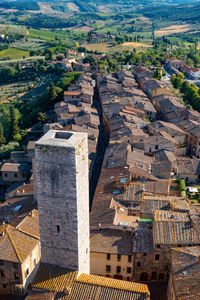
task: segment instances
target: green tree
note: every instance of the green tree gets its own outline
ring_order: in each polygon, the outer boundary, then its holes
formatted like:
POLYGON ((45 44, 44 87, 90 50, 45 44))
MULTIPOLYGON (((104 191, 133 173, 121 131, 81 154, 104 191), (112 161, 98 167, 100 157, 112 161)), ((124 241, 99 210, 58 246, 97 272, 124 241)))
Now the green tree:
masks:
POLYGON ((43 124, 46 120, 46 114, 42 112, 39 112, 38 115, 38 121, 42 123, 43 124))
POLYGON ((4 135, 3 127, 1 123, 0 124, 0 148, 4 143, 5 145, 5 140, 6 142, 4 135))
POLYGON ((19 133, 19 117, 16 109, 12 106, 10 108, 10 120, 9 135, 9 139, 10 141, 14 141, 15 140, 15 136, 19 133))
POLYGON ((53 82, 50 83, 49 92, 49 97, 51 102, 52 102, 56 99, 57 95, 56 88, 53 82))
POLYGON ((160 80, 161 78, 161 70, 158 68, 157 67, 154 71, 153 76, 154 78, 160 80))

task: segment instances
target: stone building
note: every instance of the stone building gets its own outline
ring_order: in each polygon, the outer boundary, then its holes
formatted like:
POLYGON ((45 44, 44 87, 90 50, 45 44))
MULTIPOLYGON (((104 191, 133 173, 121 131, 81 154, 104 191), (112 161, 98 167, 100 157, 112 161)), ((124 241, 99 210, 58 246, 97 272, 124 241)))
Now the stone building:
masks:
POLYGON ((33 210, 29 215, 21 219, 19 224, 16 219, 13 223, 18 223, 15 227, 11 225, 4 223, 0 226, 0 290, 0 294, 8 294, 23 295, 26 293, 28 286, 32 281, 35 275, 39 265, 40 259, 40 246, 39 235, 38 218, 37 211, 33 210))
POLYGON ((115 279, 125 280, 129 281, 133 280, 133 264, 132 241, 132 232, 114 229, 103 229, 92 233, 90 245, 90 250, 91 272, 93 274, 107 277, 111 277, 115 279))
POLYGON ((42 262, 51 264, 88 274, 90 269, 89 255, 90 251, 89 246, 89 202, 88 179, 88 155, 87 134, 62 131, 49 130, 35 145, 37 198, 39 213, 39 221, 41 236, 41 258, 42 262))

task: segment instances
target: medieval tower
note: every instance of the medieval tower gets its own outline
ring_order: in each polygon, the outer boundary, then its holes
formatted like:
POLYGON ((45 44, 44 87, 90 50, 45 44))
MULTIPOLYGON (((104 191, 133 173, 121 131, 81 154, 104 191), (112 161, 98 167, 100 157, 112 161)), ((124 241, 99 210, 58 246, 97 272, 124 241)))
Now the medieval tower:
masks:
POLYGON ((42 262, 53 264, 62 267, 66 267, 72 270, 77 270, 81 273, 89 274, 90 267, 89 230, 89 193, 88 170, 88 151, 87 134, 63 131, 58 131, 50 130, 35 144, 36 168, 36 177, 37 195, 41 241, 41 258, 42 262))

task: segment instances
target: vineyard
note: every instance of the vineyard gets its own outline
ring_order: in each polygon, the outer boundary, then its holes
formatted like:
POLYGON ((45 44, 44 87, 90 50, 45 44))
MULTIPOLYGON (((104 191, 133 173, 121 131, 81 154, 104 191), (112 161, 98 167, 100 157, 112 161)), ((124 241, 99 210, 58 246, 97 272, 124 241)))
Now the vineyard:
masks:
POLYGON ((10 45, 10 46, 14 48, 18 48, 24 50, 28 50, 26 51, 41 49, 45 47, 46 46, 46 42, 45 41, 40 39, 29 38, 26 40, 18 40, 10 45))
POLYGON ((24 35, 28 35, 28 32, 26 28, 22 26, 13 25, 1 24, 0 25, 0 34, 15 34, 24 35))
POLYGON ((0 60, 4 60, 15 59, 25 58, 29 57, 29 51, 23 50, 16 48, 7 48, 9 49, 5 49, 1 51, 0 52, 0 60))

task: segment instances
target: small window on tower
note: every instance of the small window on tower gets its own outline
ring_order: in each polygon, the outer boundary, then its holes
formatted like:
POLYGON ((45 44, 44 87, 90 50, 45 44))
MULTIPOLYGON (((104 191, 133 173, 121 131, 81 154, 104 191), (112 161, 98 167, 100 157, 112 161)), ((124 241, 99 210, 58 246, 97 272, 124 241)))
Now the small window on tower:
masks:
POLYGON ((60 225, 57 225, 57 233, 60 233, 60 225))

